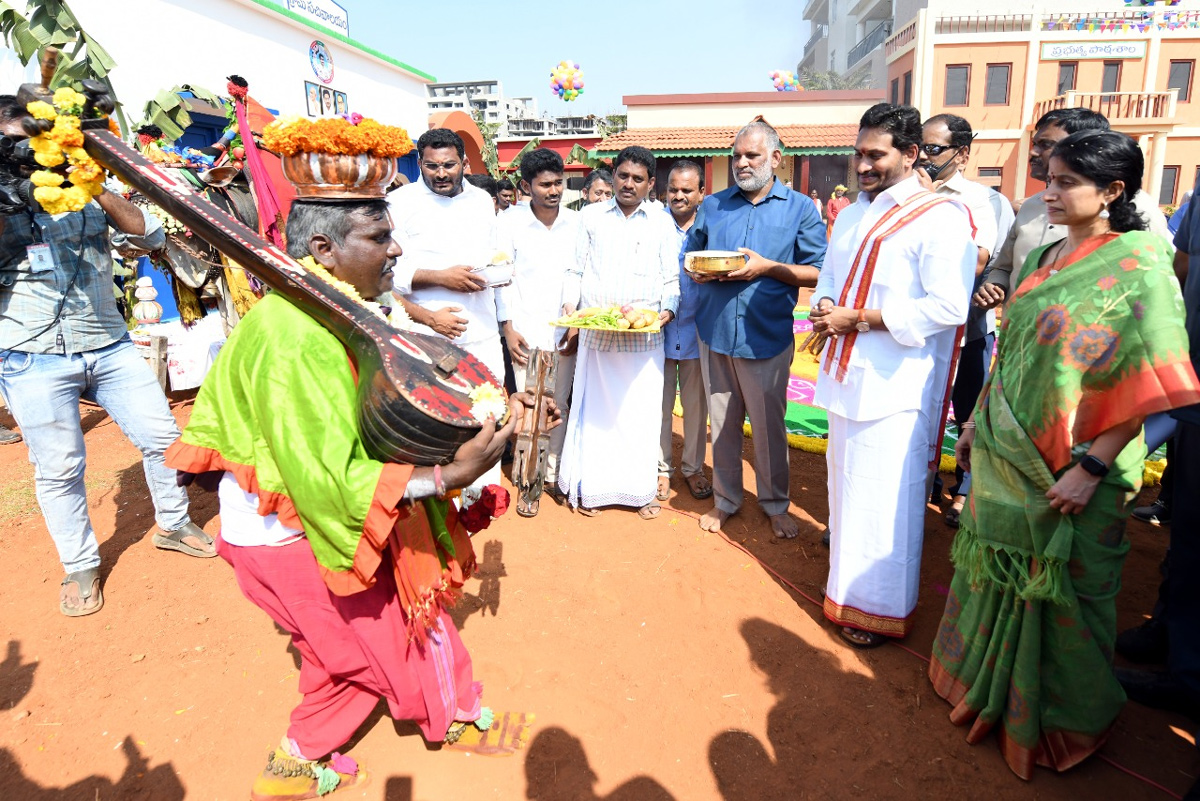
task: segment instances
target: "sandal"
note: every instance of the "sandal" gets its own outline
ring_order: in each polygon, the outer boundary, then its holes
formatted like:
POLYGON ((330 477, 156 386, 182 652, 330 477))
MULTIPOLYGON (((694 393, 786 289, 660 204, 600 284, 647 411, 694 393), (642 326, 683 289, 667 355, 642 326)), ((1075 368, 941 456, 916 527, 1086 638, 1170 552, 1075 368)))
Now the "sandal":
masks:
POLYGON ((660 475, 658 478, 657 490, 655 498, 659 501, 667 501, 670 497, 670 476, 660 475))
POLYGON ((460 750, 483 756, 510 756, 523 749, 528 743, 531 728, 536 716, 531 713, 496 712, 484 706, 479 720, 470 722, 455 721, 449 728, 444 742, 447 749, 460 750))
POLYGON ((645 520, 649 520, 657 518, 661 512, 661 507, 658 502, 653 501, 638 509, 637 513, 639 517, 645 520))
POLYGON ((91 568, 85 570, 68 573, 61 583, 60 587, 72 583, 76 584, 79 598, 85 605, 81 607, 68 607, 65 600, 60 600, 60 611, 64 616, 73 617, 86 616, 100 611, 104 604, 98 568, 91 568), (96 600, 95 604, 90 606, 86 604, 95 594, 96 600))
POLYGON ((843 639, 854 648, 864 650, 876 648, 886 644, 889 638, 883 635, 859 629, 847 627, 843 627, 840 632, 843 639))
POLYGON ((518 515, 524 518, 534 518, 538 513, 540 505, 540 499, 527 500, 518 496, 516 507, 516 511, 518 515))
POLYGON ((597 517, 601 515, 601 510, 594 508, 580 506, 575 510, 587 517, 597 517))
POLYGON ((947 525, 955 529, 959 528, 960 522, 960 517, 963 510, 963 504, 959 502, 955 502, 944 516, 944 520, 947 525))
POLYGON ((195 537, 207 545, 213 545, 214 540, 194 523, 190 522, 176 530, 153 535, 153 545, 157 548, 164 550, 173 550, 198 558, 212 558, 217 556, 215 550, 211 552, 202 550, 183 542, 185 537, 195 537))
POLYGON ((251 792, 251 801, 314 799, 327 795, 335 790, 362 787, 367 783, 367 774, 355 759, 334 752, 328 760, 305 760, 292 756, 283 745, 268 753, 266 766, 254 783, 251 792))
POLYGON ((714 492, 713 487, 709 481, 702 473, 686 476, 685 479, 692 497, 698 500, 703 500, 712 496, 714 492))

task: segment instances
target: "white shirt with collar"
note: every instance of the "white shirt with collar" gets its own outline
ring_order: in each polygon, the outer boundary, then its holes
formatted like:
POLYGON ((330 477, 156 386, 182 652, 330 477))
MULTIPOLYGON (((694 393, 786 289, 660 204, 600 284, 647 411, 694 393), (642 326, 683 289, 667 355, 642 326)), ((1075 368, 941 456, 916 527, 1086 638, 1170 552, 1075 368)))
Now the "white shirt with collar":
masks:
MULTIPOLYGON (((588 205, 580 212, 574 259, 567 265, 561 303, 577 307, 604 306, 631 304, 639 308, 677 312, 680 298, 678 236, 672 218, 661 209, 645 201, 627 217, 614 197, 602 202, 588 205)), ((642 351, 662 347, 663 334, 631 335, 604 331, 582 330, 580 345, 597 350, 642 351)))
POLYGON ((531 206, 512 207, 501 215, 497 225, 496 245, 499 250, 509 253, 515 261, 513 284, 498 290, 500 321, 509 320, 516 331, 522 335, 530 347, 551 350, 555 347, 556 329, 548 324, 561 316, 561 300, 567 265, 574 262, 579 213, 561 205, 553 225, 548 228, 534 215, 531 206))
MULTIPOLYGON (((876 329, 857 335, 844 382, 840 383, 822 369, 819 373, 814 402, 834 414, 855 421, 870 421, 917 408, 938 421, 957 327, 966 322, 978 253, 963 208, 955 202, 936 205, 883 241, 864 308, 881 310, 887 330, 876 329)), ((857 201, 841 211, 835 222, 825 262, 813 295, 813 306, 825 296, 837 303, 862 239, 885 213, 923 190, 915 175, 879 193, 873 201, 860 191, 857 201)), ((849 297, 856 293, 859 278, 855 278, 849 297)))
MULTIPOLYGON (((451 306, 463 307, 455 314, 467 320, 466 331, 454 342, 474 352, 473 345, 495 341, 497 350, 499 340, 495 289, 488 288, 477 292, 465 293, 439 287, 411 288, 416 269, 442 270, 459 265, 479 267, 489 264, 496 252, 494 233, 496 218, 491 195, 463 181, 462 192, 452 198, 433 193, 421 179, 393 191, 388 198, 396 239, 403 251, 395 269, 394 290, 423 307, 435 311, 451 306)), ((492 354, 475 353, 495 371, 492 354)), ((434 333, 427 326, 416 325, 413 330, 422 333, 434 333)))
POLYGON ((981 184, 966 179, 961 171, 956 171, 953 176, 936 189, 936 193, 958 201, 964 205, 971 213, 971 220, 975 228, 974 241, 978 247, 987 250, 990 256, 994 256, 997 245, 997 225, 996 216, 991 199, 992 190, 981 184))

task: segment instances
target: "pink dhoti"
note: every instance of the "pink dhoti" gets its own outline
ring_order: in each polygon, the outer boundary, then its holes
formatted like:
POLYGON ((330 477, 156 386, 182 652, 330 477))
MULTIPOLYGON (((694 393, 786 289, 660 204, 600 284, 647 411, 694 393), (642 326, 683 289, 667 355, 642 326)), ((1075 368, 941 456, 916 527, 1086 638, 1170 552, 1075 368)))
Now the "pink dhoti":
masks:
POLYGON ((450 617, 443 611, 424 645, 408 641, 408 629, 388 559, 384 559, 372 588, 347 596, 336 596, 327 589, 308 541, 303 538, 284 546, 234 546, 217 537, 217 552, 231 565, 243 594, 290 634, 302 660, 298 685, 304 697, 292 713, 288 733, 307 759, 320 758, 345 744, 383 697, 394 720, 414 720, 430 742, 441 742, 453 721, 472 721, 480 716, 482 686, 473 680, 471 659, 450 617))

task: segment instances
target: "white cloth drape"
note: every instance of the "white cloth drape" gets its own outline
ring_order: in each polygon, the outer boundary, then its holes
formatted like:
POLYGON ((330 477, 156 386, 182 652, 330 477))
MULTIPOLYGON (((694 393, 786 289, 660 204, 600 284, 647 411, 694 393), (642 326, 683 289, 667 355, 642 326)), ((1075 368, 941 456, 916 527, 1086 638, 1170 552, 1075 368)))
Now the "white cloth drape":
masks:
POLYGON ((573 388, 573 401, 567 433, 559 466, 559 489, 568 496, 572 506, 596 507, 614 505, 639 508, 653 501, 656 494, 664 368, 664 356, 661 342, 655 350, 633 352, 597 351, 584 347, 579 349, 573 388))

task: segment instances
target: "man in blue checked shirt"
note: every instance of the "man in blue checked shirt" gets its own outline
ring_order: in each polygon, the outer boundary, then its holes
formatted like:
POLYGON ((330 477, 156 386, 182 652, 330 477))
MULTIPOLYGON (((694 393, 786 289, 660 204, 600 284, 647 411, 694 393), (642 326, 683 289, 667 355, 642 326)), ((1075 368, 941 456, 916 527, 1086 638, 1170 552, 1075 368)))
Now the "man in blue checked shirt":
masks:
POLYGON ((777 131, 760 118, 743 128, 735 138, 731 162, 736 185, 703 200, 685 245, 685 251, 712 250, 740 251, 748 257, 745 267, 719 277, 691 275, 701 285, 696 315, 701 365, 708 394, 713 457, 714 509, 701 517, 700 528, 716 532, 740 509, 743 499, 742 467, 743 423, 748 415, 753 433, 758 498, 777 538, 794 538, 799 532, 798 522, 789 514, 789 479, 787 434, 784 423, 787 387, 794 350, 793 311, 798 299, 798 286, 815 286, 826 250, 825 228, 810 198, 791 190, 773 175, 783 158, 777 131))
MULTIPOLYGON (((99 611, 103 604, 99 574, 100 556, 97 538, 89 518, 84 480, 85 452, 79 409, 81 396, 102 405, 142 453, 144 469, 161 534, 154 535, 154 546, 200 557, 216 557, 211 538, 189 520, 188 497, 164 462, 164 451, 180 434, 155 376, 133 346, 114 299, 109 227, 119 230, 116 238, 137 249, 150 250, 164 246, 164 233, 156 219, 122 198, 105 191, 79 212, 50 215, 32 207, 0 218, 0 388, 24 436, 35 471, 36 495, 66 575, 60 589, 59 609, 66 616, 83 616, 99 611)), ((13 95, 0 95, 0 133, 16 139, 26 139, 20 120, 28 113, 13 95)))
MULTIPOLYGON (((656 496, 664 362, 663 333, 585 330, 580 332, 569 424, 559 465, 559 489, 582 514, 595 515, 602 506, 634 507, 644 519, 656 518, 662 510, 656 496)), ((678 240, 670 217, 659 207, 645 202, 655 176, 655 158, 648 149, 634 146, 621 150, 614 162, 614 198, 587 206, 579 215, 575 263, 568 267, 562 293, 565 312, 588 307, 631 306, 658 312, 660 326, 672 321, 679 303, 678 240)))
MULTIPOLYGON (((700 365, 695 315, 699 285, 681 276, 678 315, 665 329, 665 372, 659 470, 658 501, 668 501, 673 470, 673 447, 672 424, 677 390, 683 413, 683 447, 681 459, 681 473, 692 496, 697 499, 712 497, 713 489, 703 472, 708 439, 708 418, 707 397, 700 365)), ((691 160, 681 160, 674 164, 668 175, 667 186, 663 198, 674 225, 679 245, 683 245, 703 197, 704 178, 701 166, 691 160)))

